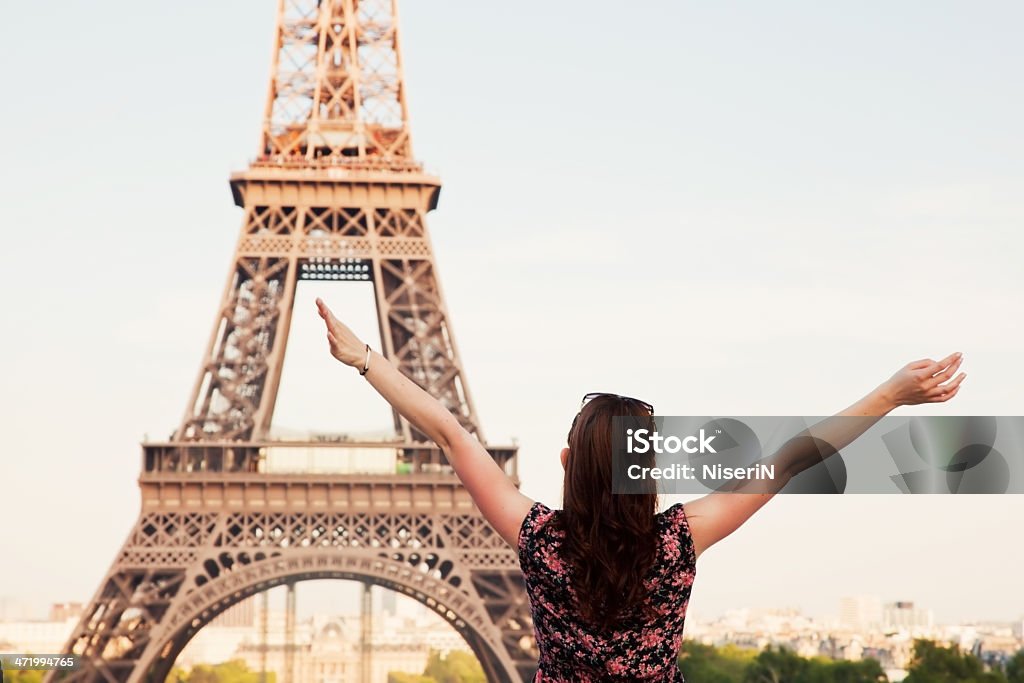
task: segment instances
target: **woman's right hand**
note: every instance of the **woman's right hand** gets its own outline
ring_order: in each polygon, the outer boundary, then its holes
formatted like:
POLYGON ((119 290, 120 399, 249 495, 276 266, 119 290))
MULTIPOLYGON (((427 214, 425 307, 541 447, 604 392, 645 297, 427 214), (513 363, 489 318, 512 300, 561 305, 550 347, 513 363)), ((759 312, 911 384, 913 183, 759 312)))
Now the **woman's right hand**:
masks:
POLYGON ((319 313, 326 325, 331 354, 338 360, 352 367, 362 367, 366 359, 366 345, 349 328, 336 318, 321 298, 317 298, 316 302, 319 313))
POLYGON ((895 373, 891 378, 881 385, 878 390, 893 407, 904 405, 912 405, 947 401, 956 395, 962 382, 967 377, 965 373, 956 374, 963 360, 962 354, 957 352, 939 361, 924 359, 910 363, 895 373))

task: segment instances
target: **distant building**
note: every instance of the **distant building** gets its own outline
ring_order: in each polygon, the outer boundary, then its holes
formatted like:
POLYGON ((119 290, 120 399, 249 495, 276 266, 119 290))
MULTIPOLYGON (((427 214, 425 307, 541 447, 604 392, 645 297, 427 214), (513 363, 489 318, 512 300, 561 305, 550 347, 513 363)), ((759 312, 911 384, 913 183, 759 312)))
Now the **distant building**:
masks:
POLYGON ((840 627, 847 630, 863 633, 876 631, 882 628, 883 622, 883 612, 881 600, 876 596, 841 597, 839 609, 839 617, 840 627))
POLYGON ((911 634, 928 634, 934 629, 934 617, 932 611, 916 606, 913 602, 905 601, 898 601, 893 603, 886 604, 883 610, 883 616, 884 628, 888 631, 905 631, 911 634))
POLYGON ((74 602, 67 602, 65 603, 53 603, 50 608, 49 615, 49 621, 54 622, 63 622, 69 619, 79 619, 84 611, 84 607, 82 603, 74 602))
POLYGON ((8 650, 17 652, 41 654, 53 654, 61 652, 78 621, 76 616, 63 621, 20 621, 0 622, 0 643, 5 643, 8 650))
POLYGON ((908 671, 904 669, 900 669, 885 669, 884 672, 888 680, 892 683, 897 683, 907 677, 908 671))
MULTIPOLYGON (((362 664, 361 623, 358 616, 323 617, 318 615, 298 625, 294 647, 293 673, 291 680, 295 683, 356 683, 363 680, 362 664)), ((387 632, 375 629, 369 644, 369 680, 373 683, 386 683, 389 672, 422 673, 426 666, 431 648, 420 636, 414 625, 409 624, 405 629, 387 632)), ((277 680, 284 683, 290 679, 285 673, 286 663, 285 643, 279 638, 268 641, 265 652, 257 640, 248 639, 241 643, 235 656, 242 658, 250 669, 259 671, 265 655, 267 669, 276 673, 277 680)), ((448 625, 441 626, 454 632, 448 625)))
POLYGON ((954 643, 961 649, 965 651, 970 651, 974 648, 978 641, 978 635, 976 627, 972 625, 966 625, 961 627, 950 629, 950 642, 954 643))
POLYGON ((858 639, 853 639, 853 640, 841 648, 841 658, 850 661, 858 661, 863 658, 864 648, 858 639))

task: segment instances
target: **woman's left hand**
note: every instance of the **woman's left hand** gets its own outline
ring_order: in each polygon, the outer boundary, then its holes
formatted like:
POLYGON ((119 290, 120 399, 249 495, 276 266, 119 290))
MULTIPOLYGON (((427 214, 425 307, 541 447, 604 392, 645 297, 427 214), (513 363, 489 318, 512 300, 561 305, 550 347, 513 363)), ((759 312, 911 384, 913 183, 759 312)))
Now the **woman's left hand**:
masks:
POLYGON ((330 344, 330 352, 338 360, 352 367, 362 367, 366 357, 366 345, 345 325, 336 318, 321 298, 317 298, 316 302, 319 313, 324 320, 327 328, 327 338, 330 344))
POLYGON ((912 405, 926 403, 945 402, 956 396, 961 384, 967 375, 963 372, 956 374, 963 360, 962 354, 955 353, 939 361, 925 359, 910 363, 898 371, 886 382, 878 388, 893 406, 912 405))

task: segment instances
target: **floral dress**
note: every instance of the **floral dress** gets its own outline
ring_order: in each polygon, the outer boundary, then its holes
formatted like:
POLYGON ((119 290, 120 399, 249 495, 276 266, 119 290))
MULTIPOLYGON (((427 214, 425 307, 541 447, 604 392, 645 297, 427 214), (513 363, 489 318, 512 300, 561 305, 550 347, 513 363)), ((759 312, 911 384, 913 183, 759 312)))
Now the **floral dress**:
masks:
POLYGON ((684 681, 677 664, 686 611, 696 570, 694 549, 683 504, 679 502, 656 516, 659 541, 657 559, 645 577, 646 601, 659 617, 653 620, 627 616, 616 629, 601 632, 585 626, 574 607, 575 592, 570 580, 571 569, 562 556, 561 545, 566 533, 549 523, 561 510, 553 510, 538 501, 532 505, 520 529, 518 553, 530 602, 540 657, 533 683, 618 683, 622 682, 679 683, 684 681))

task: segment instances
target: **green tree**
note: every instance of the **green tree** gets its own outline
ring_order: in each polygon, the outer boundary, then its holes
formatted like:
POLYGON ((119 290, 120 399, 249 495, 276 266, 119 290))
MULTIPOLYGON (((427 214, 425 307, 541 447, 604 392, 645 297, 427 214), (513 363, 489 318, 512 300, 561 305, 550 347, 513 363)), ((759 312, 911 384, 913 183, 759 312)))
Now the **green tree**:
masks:
POLYGON ((871 659, 856 661, 837 661, 822 657, 804 658, 785 648, 770 646, 756 656, 744 672, 743 683, 883 683, 888 680, 878 661, 871 659))
POLYGON ((1021 650, 1012 657, 1007 663, 1005 673, 1008 683, 1024 683, 1024 650, 1021 650))
POLYGON ((731 645, 718 648, 687 641, 681 647, 679 661, 680 668, 687 679, 704 683, 887 683, 887 678, 878 661, 870 659, 859 661, 835 661, 822 657, 804 658, 783 647, 770 647, 760 652, 731 645))
POLYGON ((754 659, 757 653, 755 650, 743 648, 730 644, 720 648, 685 640, 681 647, 678 662, 681 670, 687 681, 696 681, 702 683, 742 683, 746 669, 754 659))
POLYGON ((388 683, 437 683, 436 679, 420 674, 414 674, 402 672, 389 672, 388 677, 388 683))
POLYGON ((45 672, 40 670, 25 670, 11 671, 10 670, 2 672, 2 678, 5 683, 41 683, 45 672))
POLYGON ((836 661, 820 657, 816 657, 808 660, 808 666, 803 680, 807 683, 882 683, 888 680, 879 662, 873 659, 868 659, 857 661, 836 661))
POLYGON ((425 676, 433 679, 438 683, 486 683, 486 678, 481 666, 475 657, 469 653, 458 651, 452 651, 443 659, 438 652, 432 651, 429 657, 427 666, 424 672, 425 676))
POLYGON ((797 683, 807 679, 809 665, 808 661, 785 648, 770 645, 758 654, 747 668, 742 683, 797 683))
MULTIPOLYGON (((195 666, 187 672, 180 668, 174 666, 166 679, 166 683, 261 683, 261 677, 260 672, 249 669, 244 660, 237 659, 214 665, 200 664, 195 666)), ((275 673, 267 671, 266 683, 275 683, 275 673)))
POLYGON ((909 672, 903 683, 1006 683, 1007 679, 999 672, 991 671, 985 672, 983 663, 971 654, 963 652, 956 646, 943 647, 932 641, 919 639, 915 641, 913 656, 909 672))

